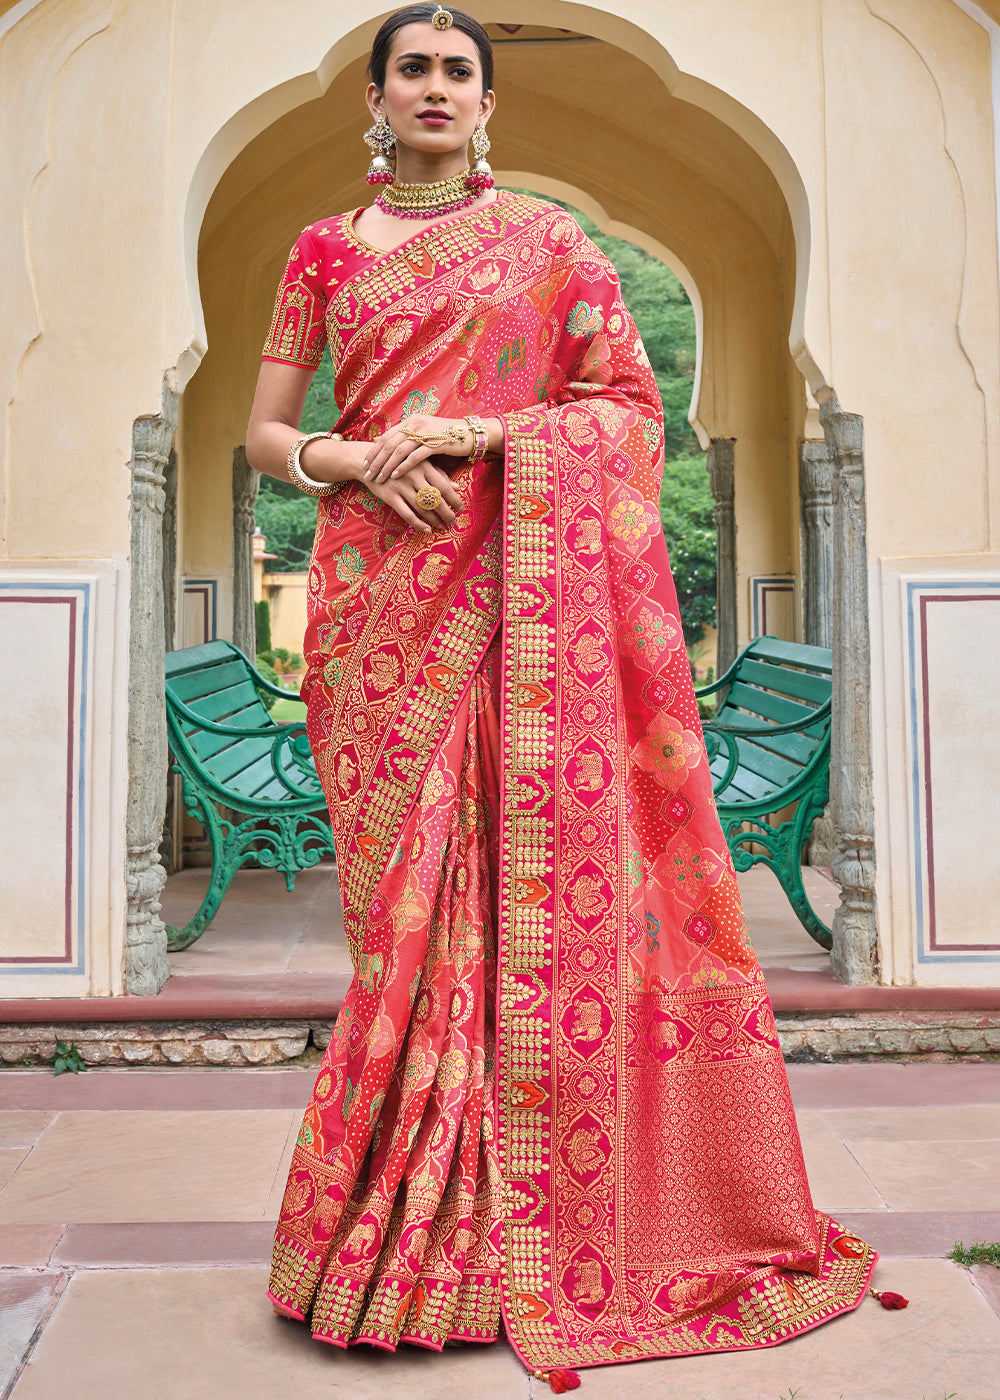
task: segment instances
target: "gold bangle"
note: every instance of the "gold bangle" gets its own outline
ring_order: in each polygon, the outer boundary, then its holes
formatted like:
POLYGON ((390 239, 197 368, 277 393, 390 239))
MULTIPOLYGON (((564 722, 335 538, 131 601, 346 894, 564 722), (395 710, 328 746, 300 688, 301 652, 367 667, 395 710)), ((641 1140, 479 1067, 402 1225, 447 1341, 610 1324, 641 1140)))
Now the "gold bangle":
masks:
POLYGON ((465 419, 473 433, 473 446, 469 455, 469 463, 476 463, 485 457, 488 447, 488 430, 484 420, 479 415, 466 415, 465 419))
POLYGON ((342 489, 347 481, 319 482, 308 476, 300 464, 300 453, 308 442, 321 438, 344 441, 342 434, 330 430, 323 432, 317 432, 306 435, 295 442, 289 450, 287 460, 287 472, 289 480, 303 493, 319 497, 332 496, 342 489))

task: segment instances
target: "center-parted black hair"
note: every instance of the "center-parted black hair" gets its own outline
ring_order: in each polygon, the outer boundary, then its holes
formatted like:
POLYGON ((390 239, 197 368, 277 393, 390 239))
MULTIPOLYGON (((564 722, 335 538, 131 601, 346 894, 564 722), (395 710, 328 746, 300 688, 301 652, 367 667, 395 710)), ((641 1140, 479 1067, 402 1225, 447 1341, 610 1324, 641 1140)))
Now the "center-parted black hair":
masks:
MULTIPOLYGON (((409 5, 390 16, 382 25, 374 39, 368 66, 369 76, 377 88, 384 89, 387 69, 393 38, 400 29, 410 24, 429 22, 438 8, 437 4, 425 4, 409 5)), ((492 88, 494 65, 492 44, 483 26, 472 17, 450 6, 446 6, 453 18, 452 30, 458 30, 473 40, 477 48, 482 69, 484 94, 492 88)), ((450 30, 442 30, 441 37, 443 43, 450 30)))

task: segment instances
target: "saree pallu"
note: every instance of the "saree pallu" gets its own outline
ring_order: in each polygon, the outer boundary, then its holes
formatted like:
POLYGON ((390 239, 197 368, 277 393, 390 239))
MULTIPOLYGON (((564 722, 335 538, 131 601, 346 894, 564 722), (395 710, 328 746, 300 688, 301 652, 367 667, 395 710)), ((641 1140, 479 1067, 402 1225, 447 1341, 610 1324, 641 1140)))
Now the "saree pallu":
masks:
MULTIPOLYGON (((302 1125, 276 1235, 271 1299, 334 1344, 492 1340, 502 1320, 518 1355, 534 1369, 774 1345, 858 1305, 877 1259, 870 1247, 813 1208, 777 1035, 717 815, 658 509, 663 427, 656 384, 610 263, 560 208, 505 193, 492 206, 435 226, 386 255, 364 247, 348 216, 313 230, 301 256, 312 275, 323 258, 339 269, 323 314, 347 436, 374 436, 409 412, 502 417, 506 455, 453 473, 466 509, 453 531, 420 538, 358 485, 323 503, 310 577, 308 730, 330 805, 354 975, 302 1125)), ((270 342, 316 347, 314 311, 288 294, 279 304, 270 342)))

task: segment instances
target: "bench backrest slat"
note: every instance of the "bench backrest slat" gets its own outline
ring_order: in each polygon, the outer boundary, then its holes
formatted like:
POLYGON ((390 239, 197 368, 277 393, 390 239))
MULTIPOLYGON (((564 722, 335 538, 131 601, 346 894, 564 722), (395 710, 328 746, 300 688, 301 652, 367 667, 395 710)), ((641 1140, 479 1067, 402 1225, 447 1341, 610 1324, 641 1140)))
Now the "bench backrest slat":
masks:
POLYGON ((832 676, 832 650, 799 643, 794 643, 772 636, 763 636, 754 640, 746 650, 745 656, 774 661, 779 664, 809 670, 832 676))
POLYGON ((243 679, 239 684, 228 686, 216 692, 192 699, 186 702, 187 707, 202 717, 217 722, 229 722, 229 717, 247 710, 253 710, 258 716, 263 715, 265 724, 268 720, 267 711, 260 697, 260 693, 250 680, 243 679))
POLYGON ((250 681, 250 668, 244 659, 243 661, 232 661, 169 678, 167 683, 171 694, 187 706, 194 706, 204 698, 221 693, 230 688, 250 681))
MULTIPOLYGON (((757 801, 767 797, 776 790, 776 784, 755 774, 741 766, 736 771, 725 790, 724 802, 731 803, 735 800, 757 801)), ((721 780, 726 770, 727 762, 725 754, 718 754, 710 765, 714 780, 721 780)))
MULTIPOLYGON (((741 737, 736 740, 741 768, 751 772, 779 787, 785 786, 795 780, 802 772, 803 763, 792 761, 783 754, 778 754, 750 740, 741 737)), ((797 736, 776 736, 780 739, 797 736)))
MULTIPOLYGON (((811 762, 817 750, 822 745, 825 732, 824 727, 818 725, 813 738, 811 734, 790 733, 768 737, 767 731, 770 726, 764 721, 746 715, 741 721, 741 727, 759 729, 760 733, 754 735, 754 743, 774 753, 804 766, 811 762)), ((827 716, 826 725, 830 722, 827 716)))
POLYGON ((257 737, 233 742, 225 749, 220 751, 207 760, 204 765, 206 769, 215 781, 238 792, 245 791, 238 785, 242 775, 262 759, 267 757, 269 751, 257 737))
POLYGON ((173 749, 186 765, 194 765, 203 780, 211 784, 217 800, 227 801, 239 811, 241 800, 249 805, 242 810, 260 810, 272 806, 312 812, 325 806, 315 768, 296 762, 285 741, 275 750, 281 732, 263 702, 257 674, 249 661, 232 643, 220 641, 169 653, 166 658, 166 694, 173 749), (202 722, 248 731, 245 738, 200 727, 202 722), (289 778, 288 787, 275 774, 274 761, 289 778))
POLYGON ((744 724, 744 716, 757 716, 779 724, 807 722, 815 708, 764 690, 744 684, 738 680, 730 686, 725 703, 716 716, 717 722, 739 725, 744 724))
POLYGON ((780 694, 816 705, 822 705, 831 695, 831 682, 828 676, 778 666, 765 662, 747 659, 740 668, 739 676, 742 681, 763 687, 780 694))
MULTIPOLYGON (((755 639, 737 659, 733 675, 713 720, 708 723, 707 730, 731 728, 754 731, 752 736, 734 737, 739 763, 719 799, 723 805, 759 802, 792 790, 801 791, 800 785, 825 759, 829 741, 830 715, 829 706, 832 690, 832 651, 767 636, 755 639), (789 733, 773 734, 775 726, 796 725, 789 733)), ((720 781, 729 768, 729 749, 723 744, 711 765, 715 781, 720 781)))
POLYGON ((258 746, 256 758, 233 773, 227 780, 227 785, 235 795, 248 798, 254 798, 274 780, 274 770, 272 765, 270 751, 261 754, 258 746))

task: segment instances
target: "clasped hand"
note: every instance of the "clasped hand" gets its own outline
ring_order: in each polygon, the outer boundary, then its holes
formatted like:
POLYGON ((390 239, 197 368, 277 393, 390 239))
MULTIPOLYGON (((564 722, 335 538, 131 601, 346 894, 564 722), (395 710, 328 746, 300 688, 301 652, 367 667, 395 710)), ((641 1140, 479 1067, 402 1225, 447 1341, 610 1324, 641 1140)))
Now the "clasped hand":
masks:
POLYGON ((463 458, 470 456, 475 440, 472 429, 463 420, 449 419, 425 415, 412 415, 391 428, 370 443, 362 480, 377 484, 402 477, 433 455, 463 458))
POLYGON ((377 498, 389 505, 405 523, 423 533, 452 527, 465 505, 447 472, 427 461, 432 456, 447 456, 461 459, 469 455, 471 434, 466 425, 457 420, 414 414, 366 445, 360 480, 377 498), (440 494, 440 502, 433 510, 418 505, 418 493, 425 487, 435 488, 440 494), (464 444, 456 434, 446 437, 449 428, 466 428, 464 444), (430 444, 421 444, 406 435, 405 430, 432 440, 430 444))

